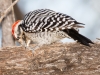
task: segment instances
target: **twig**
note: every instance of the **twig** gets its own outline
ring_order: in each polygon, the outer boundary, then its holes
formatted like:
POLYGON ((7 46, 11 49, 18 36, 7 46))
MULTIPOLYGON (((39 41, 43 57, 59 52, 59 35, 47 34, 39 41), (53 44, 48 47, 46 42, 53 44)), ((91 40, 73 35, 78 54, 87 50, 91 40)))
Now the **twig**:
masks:
POLYGON ((9 12, 10 12, 12 8, 19 0, 15 0, 3 13, 1 13, 0 23, 1 23, 3 19, 8 13, 9 12))
POLYGON ((100 40, 100 38, 95 38, 98 40, 100 40))

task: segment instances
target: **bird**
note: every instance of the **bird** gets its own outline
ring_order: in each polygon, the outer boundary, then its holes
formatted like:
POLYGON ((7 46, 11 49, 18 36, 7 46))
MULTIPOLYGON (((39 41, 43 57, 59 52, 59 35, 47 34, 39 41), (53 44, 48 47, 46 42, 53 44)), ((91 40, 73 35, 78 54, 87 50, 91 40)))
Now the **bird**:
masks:
POLYGON ((90 46, 90 42, 92 44, 94 44, 90 39, 79 33, 79 28, 84 28, 84 24, 77 21, 75 19, 68 15, 63 13, 57 12, 53 10, 49 9, 36 9, 38 10, 34 10, 27 13, 22 20, 19 20, 14 23, 13 22, 12 29, 12 34, 15 39, 19 42, 20 42, 21 45, 28 48, 31 48, 29 47, 31 43, 35 43, 36 45, 37 46, 32 49, 33 50, 34 50, 41 47, 41 46, 45 45, 49 45, 55 42, 59 41, 64 38, 69 38, 73 39, 79 43, 84 45, 86 46, 90 46))

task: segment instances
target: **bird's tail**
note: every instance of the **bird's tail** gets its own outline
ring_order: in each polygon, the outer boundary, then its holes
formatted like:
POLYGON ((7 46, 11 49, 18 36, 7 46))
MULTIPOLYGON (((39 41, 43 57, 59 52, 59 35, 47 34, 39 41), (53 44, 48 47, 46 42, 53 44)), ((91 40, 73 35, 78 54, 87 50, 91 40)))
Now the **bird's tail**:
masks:
POLYGON ((69 35, 69 36, 75 40, 76 40, 82 44, 87 46, 91 46, 88 44, 90 43, 94 44, 91 40, 84 36, 80 34, 74 29, 68 29, 66 30, 62 30, 69 35))

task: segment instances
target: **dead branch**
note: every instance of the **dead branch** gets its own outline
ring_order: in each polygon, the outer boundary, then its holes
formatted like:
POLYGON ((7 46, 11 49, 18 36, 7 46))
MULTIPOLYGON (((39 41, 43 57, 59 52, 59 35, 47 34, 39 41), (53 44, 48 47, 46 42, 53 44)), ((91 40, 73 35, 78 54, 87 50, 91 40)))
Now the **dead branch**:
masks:
POLYGON ((12 7, 20 0, 15 0, 4 12, 0 14, 1 18, 0 19, 0 23, 1 23, 3 19, 12 9, 12 7))
POLYGON ((72 44, 55 44, 47 46, 47 45, 44 46, 37 50, 33 53, 31 52, 33 51, 26 50, 22 47, 6 47, 1 49, 0 52, 0 75, 100 75, 100 44, 98 44, 90 45, 93 47, 89 47, 74 43, 70 43, 72 44))
POLYGON ((95 38, 98 40, 100 40, 100 38, 95 38))

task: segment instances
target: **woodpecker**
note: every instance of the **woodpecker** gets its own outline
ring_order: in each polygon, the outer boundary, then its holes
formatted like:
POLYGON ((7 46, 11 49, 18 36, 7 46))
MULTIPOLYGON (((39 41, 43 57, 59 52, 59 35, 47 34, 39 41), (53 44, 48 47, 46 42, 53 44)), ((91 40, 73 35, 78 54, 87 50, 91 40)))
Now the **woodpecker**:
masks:
POLYGON ((93 43, 91 40, 84 36, 79 33, 79 28, 84 28, 83 23, 78 22, 70 16, 69 16, 66 14, 65 14, 58 12, 48 9, 37 9, 39 10, 35 10, 28 13, 24 16, 23 20, 19 20, 15 22, 12 26, 12 34, 16 40, 18 40, 23 46, 28 47, 29 47, 29 46, 31 42, 35 43, 39 46, 41 46, 45 44, 48 45, 46 44, 51 44, 64 38, 71 38, 84 45, 89 46, 90 46, 89 42, 90 43, 94 44, 93 43))

